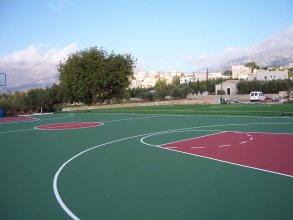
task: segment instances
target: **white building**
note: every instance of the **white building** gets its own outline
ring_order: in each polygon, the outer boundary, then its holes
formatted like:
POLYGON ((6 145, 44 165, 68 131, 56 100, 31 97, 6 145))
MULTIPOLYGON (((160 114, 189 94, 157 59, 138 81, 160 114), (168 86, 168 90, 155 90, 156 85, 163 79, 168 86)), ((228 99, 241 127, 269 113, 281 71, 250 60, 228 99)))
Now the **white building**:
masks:
POLYGON ((232 78, 235 79, 243 79, 247 80, 248 78, 252 73, 251 69, 250 67, 246 67, 243 65, 234 65, 236 66, 232 66, 232 78))
POLYGON ((191 76, 187 76, 185 77, 180 77, 180 84, 186 84, 192 82, 197 82, 198 78, 196 77, 191 76))
POLYGON ((146 72, 142 71, 138 71, 140 72, 135 72, 134 75, 134 79, 137 80, 141 81, 145 78, 146 74, 146 72))
POLYGON ((265 81, 276 80, 280 79, 281 80, 288 79, 288 70, 283 70, 285 71, 259 71, 255 73, 255 74, 248 77, 249 82, 250 81, 255 80, 265 81))
POLYGON ((140 82, 141 86, 141 88, 147 88, 154 87, 157 80, 155 76, 150 75, 148 76, 147 76, 140 82))
MULTIPOLYGON (((174 77, 179 77, 180 79, 180 84, 188 83, 190 82, 205 81, 206 79, 206 73, 195 73, 197 72, 189 73, 185 73, 174 71, 168 72, 148 71, 150 72, 139 71, 134 73, 134 77, 131 83, 130 88, 147 88, 154 87, 156 83, 158 80, 162 80, 166 81, 167 84, 172 84, 174 77)), ((208 73, 208 79, 210 79, 229 78, 230 77, 224 76, 223 77, 221 72, 212 72, 208 73)))
POLYGON ((159 72, 158 76, 156 76, 157 80, 162 80, 166 81, 167 84, 171 84, 173 81, 173 75, 172 77, 171 73, 167 72, 159 72))
POLYGON ((241 81, 239 80, 229 80, 225 81, 221 83, 215 85, 215 89, 217 96, 220 90, 224 91, 225 95, 236 95, 238 93, 237 86, 237 84, 241 81))
POLYGON ((180 84, 188 83, 190 82, 205 81, 208 77, 208 80, 214 80, 222 78, 224 79, 228 79, 230 77, 228 76, 224 76, 223 77, 222 72, 209 72, 207 77, 206 73, 199 73, 193 72, 195 73, 189 74, 189 76, 180 77, 180 84))
POLYGON ((132 82, 131 83, 129 87, 129 88, 133 89, 134 88, 141 88, 141 81, 139 80, 134 79, 130 81, 132 82))

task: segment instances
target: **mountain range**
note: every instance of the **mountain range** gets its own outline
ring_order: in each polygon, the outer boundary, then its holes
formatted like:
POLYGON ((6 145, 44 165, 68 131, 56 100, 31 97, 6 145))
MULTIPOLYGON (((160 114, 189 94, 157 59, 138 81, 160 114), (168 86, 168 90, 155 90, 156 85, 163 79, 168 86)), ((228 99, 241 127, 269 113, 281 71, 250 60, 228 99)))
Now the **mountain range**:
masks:
POLYGON ((41 88, 45 88, 53 86, 52 85, 52 83, 38 84, 40 83, 34 83, 30 84, 26 84, 19 86, 14 87, 10 87, 4 86, 0 87, 0 92, 8 92, 23 91, 31 89, 41 88))
POLYGON ((226 69, 231 67, 233 65, 239 65, 244 64, 248 62, 254 62, 261 67, 283 66, 288 66, 293 63, 293 46, 289 48, 277 49, 273 49, 269 50, 259 53, 252 54, 249 56, 245 56, 234 59, 222 64, 221 66, 226 69))

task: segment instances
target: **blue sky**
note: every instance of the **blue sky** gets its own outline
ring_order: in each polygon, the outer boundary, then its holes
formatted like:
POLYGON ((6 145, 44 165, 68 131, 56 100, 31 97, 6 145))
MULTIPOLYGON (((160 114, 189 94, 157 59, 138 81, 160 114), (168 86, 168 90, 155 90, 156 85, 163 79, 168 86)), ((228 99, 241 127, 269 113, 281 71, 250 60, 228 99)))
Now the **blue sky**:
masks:
MULTIPOLYGON (((228 50, 237 53, 263 43, 268 39, 293 27, 292 0, 173 0, 40 0, 0 0, 0 72, 11 72, 11 78, 15 77, 21 73, 32 80, 42 81, 51 80, 57 73, 56 68, 58 61, 66 59, 66 54, 93 46, 102 47, 109 51, 131 54, 137 59, 137 69, 166 71, 170 70, 187 71, 196 71, 208 67, 213 61, 210 57, 220 59, 228 50), (42 71, 42 63, 45 63, 42 71)), ((11 84, 20 84, 26 78, 23 76, 11 81, 11 84)))

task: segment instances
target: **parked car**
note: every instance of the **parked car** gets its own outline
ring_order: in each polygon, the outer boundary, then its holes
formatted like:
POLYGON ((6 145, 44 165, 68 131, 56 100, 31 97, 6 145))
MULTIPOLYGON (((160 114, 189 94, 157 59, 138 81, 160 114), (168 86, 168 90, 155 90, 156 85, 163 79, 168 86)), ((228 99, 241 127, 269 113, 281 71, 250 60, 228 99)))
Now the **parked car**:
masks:
POLYGON ((256 101, 263 101, 267 98, 266 97, 262 92, 258 91, 252 91, 250 94, 250 100, 251 102, 256 101))

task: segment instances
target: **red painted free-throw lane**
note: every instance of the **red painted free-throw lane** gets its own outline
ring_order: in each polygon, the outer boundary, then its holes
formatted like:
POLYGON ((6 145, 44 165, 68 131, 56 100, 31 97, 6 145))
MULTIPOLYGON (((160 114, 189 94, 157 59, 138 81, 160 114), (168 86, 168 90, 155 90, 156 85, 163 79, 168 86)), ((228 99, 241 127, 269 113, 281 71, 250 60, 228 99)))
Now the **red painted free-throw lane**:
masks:
POLYGON ((265 170, 282 174, 288 175, 293 177, 293 134, 279 134, 257 133, 224 132, 206 136, 163 145, 160 147, 187 153, 206 157, 223 161, 265 170))
POLYGON ((104 124, 100 122, 71 122, 69 123, 51 124, 43 125, 41 126, 37 126, 36 129, 43 130, 59 130, 76 129, 87 128, 92 127, 101 126, 104 124))

